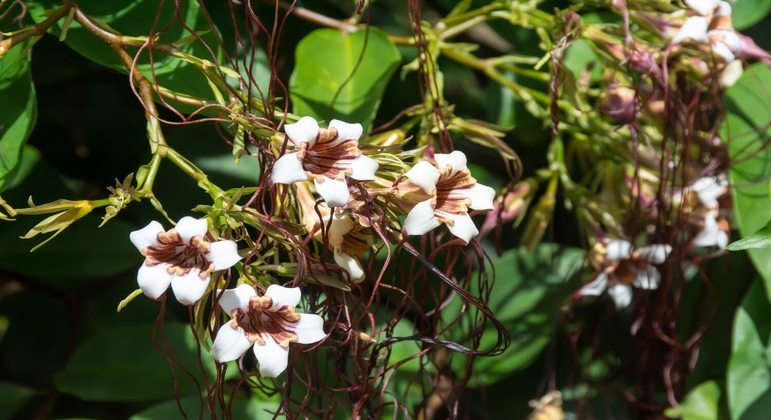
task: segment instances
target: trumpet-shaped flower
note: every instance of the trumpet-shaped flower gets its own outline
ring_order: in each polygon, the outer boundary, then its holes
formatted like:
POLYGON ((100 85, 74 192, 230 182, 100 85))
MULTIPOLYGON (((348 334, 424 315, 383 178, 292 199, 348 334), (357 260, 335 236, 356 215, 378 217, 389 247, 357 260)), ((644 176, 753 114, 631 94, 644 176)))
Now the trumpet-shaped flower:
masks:
POLYGON ((673 44, 679 44, 686 41, 698 43, 709 44, 713 53, 728 65, 724 70, 720 81, 722 86, 727 87, 733 84, 742 73, 741 65, 730 65, 736 60, 736 56, 740 54, 744 43, 738 34, 732 28, 732 8, 729 2, 714 0, 687 0, 686 3, 695 15, 689 16, 672 39, 673 44))
POLYGON ((710 247, 715 246, 722 250, 727 246, 729 239, 728 234, 721 228, 714 213, 710 212, 705 215, 703 228, 697 234, 692 241, 693 245, 699 247, 710 247))
POLYGON ((287 288, 276 285, 269 286, 263 296, 258 296, 253 287, 243 284, 235 288, 222 291, 219 303, 224 312, 230 315, 231 319, 220 327, 211 349, 213 357, 222 364, 240 358, 251 346, 259 364, 260 374, 264 377, 276 377, 286 370, 288 362, 289 343, 311 344, 319 341, 326 337, 323 328, 323 318, 314 314, 300 314, 295 311, 295 306, 300 302, 301 293, 299 288, 287 288))
POLYGON ((654 245, 634 250, 630 242, 622 240, 612 240, 607 243, 604 260, 605 268, 596 276, 594 280, 582 288, 579 293, 583 296, 598 296, 606 290, 618 309, 628 306, 631 302, 632 296, 632 287, 649 290, 657 288, 660 281, 660 275, 654 264, 660 264, 665 261, 672 249, 670 245, 654 245))
POLYGON ((703 205, 709 208, 714 208, 718 206, 718 199, 726 192, 727 182, 724 176, 720 176, 716 177, 703 177, 698 179, 691 185, 691 189, 696 193, 703 205))
POLYGON ((145 258, 144 262, 137 275, 138 285, 145 295, 156 300, 171 286, 178 301, 186 305, 192 305, 202 297, 209 284, 211 271, 228 269, 241 259, 235 241, 225 240, 211 242, 205 238, 208 231, 206 219, 200 220, 189 217, 184 217, 177 222, 176 227, 166 231, 158 221, 152 221, 144 228, 130 233, 130 240, 145 258))
POLYGON ((360 181, 373 180, 379 165, 375 160, 363 155, 358 146, 358 140, 362 133, 362 126, 358 124, 351 124, 336 120, 331 121, 328 129, 322 129, 312 117, 303 117, 297 123, 284 125, 286 135, 294 146, 294 150, 281 156, 274 164, 271 177, 273 183, 288 184, 312 179, 317 191, 330 207, 343 206, 348 200, 350 194, 346 177, 360 181))
POLYGON ((491 188, 477 183, 468 170, 466 155, 459 151, 455 151, 449 154, 438 154, 434 155, 436 166, 424 160, 418 163, 405 173, 408 180, 432 198, 418 202, 409 212, 403 224, 403 231, 410 235, 422 235, 434 229, 442 223, 446 224, 452 234, 468 242, 479 233, 468 213, 469 209, 482 210, 490 210, 494 208, 495 191, 491 188))
MULTIPOLYGON (((372 231, 367 218, 359 214, 348 212, 348 205, 343 209, 332 209, 323 203, 316 205, 315 200, 306 187, 302 186, 296 189, 297 195, 297 201, 301 208, 303 224, 309 232, 315 232, 314 237, 323 243, 325 234, 329 245, 333 252, 335 263, 345 270, 353 281, 357 283, 362 281, 366 277, 362 266, 357 257, 365 253, 370 247, 372 243, 372 231)), ((349 205, 353 204, 356 200, 352 200, 349 205)))

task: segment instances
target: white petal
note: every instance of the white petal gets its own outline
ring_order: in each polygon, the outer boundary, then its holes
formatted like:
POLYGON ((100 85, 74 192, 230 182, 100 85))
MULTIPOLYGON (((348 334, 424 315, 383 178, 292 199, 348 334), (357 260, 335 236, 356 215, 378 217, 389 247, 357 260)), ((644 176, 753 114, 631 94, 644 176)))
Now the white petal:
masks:
POLYGON ((632 251, 632 246, 629 242, 622 240, 609 240, 609 241, 606 247, 606 254, 605 259, 608 261, 618 261, 630 258, 632 251))
POLYGON ((405 219, 403 225, 403 231, 409 235, 422 235, 434 229, 440 225, 440 223, 434 214, 434 210, 431 199, 419 203, 412 208, 405 219))
POLYGON ((271 182, 279 184, 291 184, 300 181, 307 180, 307 175, 298 156, 298 153, 287 153, 279 158, 273 165, 271 176, 271 182))
POLYGON ((731 4, 725 1, 720 1, 718 10, 715 12, 715 16, 731 16, 732 14, 732 8, 731 4))
POLYGON ((217 294, 223 293, 222 294, 219 300, 219 305, 225 313, 229 315, 236 309, 247 310, 250 302, 251 298, 257 296, 255 289, 251 286, 246 284, 241 284, 235 288, 226 290, 222 293, 221 289, 217 290, 217 294))
POLYGON ((450 166, 452 169, 451 173, 453 174, 459 171, 467 168, 467 159, 464 153, 460 151, 454 151, 448 154, 435 154, 434 158, 437 164, 440 169, 444 169, 446 166, 450 166))
POLYGON ((715 10, 718 5, 719 0, 685 0, 685 4, 698 14, 705 16, 712 14, 715 10))
POLYGON ((349 177, 353 179, 363 181, 375 179, 375 174, 379 167, 378 161, 363 155, 361 155, 352 161, 351 166, 352 171, 349 177))
POLYGON ((295 324, 294 329, 298 336, 298 343, 303 344, 310 344, 315 343, 327 337, 323 330, 323 318, 314 314, 300 314, 300 320, 295 324))
POLYGON ((277 285, 270 285, 267 289, 265 295, 271 297, 274 306, 278 307, 287 306, 297 306, 301 298, 301 292, 299 287, 289 288, 277 285))
POLYGON ((712 213, 705 216, 704 226, 702 230, 696 235, 692 241, 693 245, 699 247, 705 247, 716 246, 723 250, 728 242, 728 235, 720 229, 715 217, 712 213))
POLYGON ((145 295, 153 299, 159 298, 168 288, 171 282, 172 276, 167 270, 169 264, 159 264, 151 266, 143 264, 138 271, 137 278, 138 285, 145 295))
POLYGON ((269 336, 263 336, 265 344, 254 343, 253 350, 255 355, 259 363, 259 368, 260 374, 264 377, 277 377, 286 370, 288 363, 288 349, 280 346, 269 336))
POLYGON ((209 251, 206 255, 207 259, 214 264, 214 270, 223 270, 232 266, 242 259, 241 258, 237 251, 237 243, 231 240, 222 240, 210 243, 209 251))
POLYGON ((425 161, 419 162, 404 174, 410 181, 422 189, 428 194, 432 194, 440 175, 439 171, 431 164, 425 161))
POLYGON ((637 254, 644 259, 654 264, 660 264, 664 262, 672 251, 672 247, 667 244, 658 244, 641 248, 637 250, 637 254))
POLYGON ((148 225, 141 229, 130 233, 130 239, 136 248, 140 251, 149 246, 158 245, 157 234, 165 231, 160 223, 156 221, 151 221, 148 225))
POLYGON ((365 277, 365 274, 361 265, 359 261, 355 258, 349 255, 342 252, 334 251, 334 259, 337 265, 343 268, 350 276, 352 281, 358 283, 362 281, 365 277))
POLYGON ((706 18, 700 16, 688 17, 673 39, 673 43, 677 44, 687 40, 691 40, 697 42, 705 42, 709 39, 707 33, 709 22, 706 18))
POLYGON ((176 224, 175 229, 185 243, 194 237, 199 236, 204 236, 208 230, 207 219, 197 219, 187 216, 180 219, 176 224))
POLYGON ((633 285, 638 288, 643 289, 650 290, 658 288, 659 283, 660 279, 660 274, 656 268, 651 265, 648 265, 642 269, 637 271, 633 285))
POLYGON ((358 123, 352 124, 344 122, 339 120, 333 119, 329 124, 329 128, 335 128, 338 133, 336 140, 340 141, 345 140, 357 140, 361 137, 363 130, 362 126, 358 123))
POLYGON ((452 214, 447 216, 455 223, 447 224, 451 233, 468 243, 471 239, 479 234, 479 232, 470 216, 466 213, 458 215, 452 214))
POLYGON ((329 207, 339 207, 343 206, 347 203, 350 196, 347 183, 344 179, 335 179, 323 177, 323 181, 314 180, 317 192, 326 202, 329 207))
POLYGON ((603 271, 591 282, 586 285, 579 291, 580 295, 585 296, 597 296, 601 294, 606 290, 607 286, 607 281, 608 277, 607 273, 603 271))
POLYGON ((700 15, 705 16, 712 14, 718 6, 719 0, 685 0, 685 4, 690 8, 700 14, 700 15))
POLYGON ((697 194, 701 202, 708 207, 713 207, 718 205, 718 199, 725 191, 724 186, 719 183, 718 180, 713 177, 703 177, 694 182, 691 187, 697 194))
POLYGON ((248 339, 241 327, 233 327, 229 321, 221 326, 212 345, 211 352, 215 360, 220 363, 226 363, 237 359, 243 355, 252 344, 248 339))
POLYGON ((173 275, 171 282, 172 289, 177 300, 184 305, 193 305, 203 296, 209 284, 210 276, 206 276, 201 278, 197 269, 191 269, 189 273, 185 275, 173 275))
POLYGON ((722 42, 713 42, 712 47, 713 52, 721 59, 727 63, 731 63, 735 60, 735 56, 728 47, 727 45, 722 42))
POLYGON ((743 65, 740 60, 736 60, 729 63, 723 70, 720 76, 719 82, 721 87, 728 88, 734 85, 739 79, 743 73, 743 65))
POLYGON ((464 191, 469 199, 471 200, 470 208, 477 210, 490 210, 494 208, 495 191, 493 188, 477 183, 470 188, 464 191))
POLYGON ((298 146, 303 143, 310 142, 314 142, 319 132, 319 126, 315 119, 307 116, 302 118, 295 123, 285 125, 284 130, 291 141, 298 146))
POLYGON ((720 30, 713 30, 709 31, 709 36, 711 40, 720 42, 724 44, 731 52, 735 54, 741 52, 743 45, 743 41, 735 31, 731 30, 722 29, 720 30))
MULTIPOLYGON (((336 214, 333 216, 332 222, 327 233, 329 244, 333 249, 339 249, 343 244, 344 236, 354 228, 355 223, 349 215, 343 214, 336 214)), ((328 220, 328 218, 325 222, 325 226, 328 220)))
POLYGON ((608 293, 611 298, 614 302, 617 309, 623 308, 627 306, 631 303, 632 297, 632 288, 627 285, 619 283, 608 288, 608 293))

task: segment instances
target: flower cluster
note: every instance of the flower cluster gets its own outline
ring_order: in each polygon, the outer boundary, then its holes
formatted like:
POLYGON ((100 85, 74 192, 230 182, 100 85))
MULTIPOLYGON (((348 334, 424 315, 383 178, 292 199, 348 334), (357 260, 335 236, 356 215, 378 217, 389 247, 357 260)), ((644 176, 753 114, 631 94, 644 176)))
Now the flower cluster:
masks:
MULTIPOLYGON (((323 129, 312 117, 304 117, 284 128, 289 150, 278 156, 271 170, 270 183, 287 185, 296 205, 296 216, 312 238, 331 249, 334 261, 353 283, 362 282, 367 277, 360 259, 374 247, 376 223, 389 226, 393 234, 421 235, 443 224, 466 244, 479 233, 468 211, 492 209, 495 193, 492 188, 478 184, 467 167, 466 156, 458 150, 448 154, 435 154, 400 172, 378 173, 380 165, 374 158, 364 155, 359 146, 362 125, 333 120, 323 129)), ((313 344, 325 339, 324 320, 320 315, 295 312, 302 296, 300 288, 269 284, 266 288, 249 280, 241 280, 236 288, 224 289, 223 277, 211 273, 233 268, 246 273, 245 267, 235 266, 242 258, 235 240, 219 239, 215 228, 210 231, 207 220, 182 217, 173 229, 166 230, 156 221, 130 234, 130 239, 145 258, 136 278, 142 293, 153 299, 161 299, 170 284, 177 300, 184 305, 195 305, 209 295, 231 319, 221 325, 212 343, 211 352, 216 362, 225 363, 241 358, 250 347, 254 351, 262 377, 276 377, 286 370, 290 343, 313 344)))
POLYGON ((689 42, 708 46, 709 50, 725 64, 720 79, 721 85, 725 87, 731 86, 736 82, 743 72, 742 64, 737 58, 741 52, 743 44, 742 40, 734 30, 732 24, 732 8, 729 2, 716 0, 685 0, 686 4, 689 8, 687 17, 672 39, 672 44, 677 45, 685 42, 689 42))

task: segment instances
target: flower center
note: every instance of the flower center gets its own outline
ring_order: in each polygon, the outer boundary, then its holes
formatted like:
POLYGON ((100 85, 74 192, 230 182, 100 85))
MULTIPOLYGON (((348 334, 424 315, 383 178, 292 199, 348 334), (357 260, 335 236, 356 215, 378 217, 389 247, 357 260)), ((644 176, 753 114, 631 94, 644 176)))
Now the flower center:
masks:
POLYGON ((442 172, 436 185, 436 203, 435 208, 437 211, 457 214, 467 213, 470 201, 463 190, 471 189, 477 181, 471 176, 469 171, 465 169, 452 174, 449 168, 442 172))
POLYGON ((243 329, 250 341, 265 345, 265 338, 270 338, 283 347, 288 347, 289 342, 297 340, 298 336, 293 328, 300 319, 300 315, 296 313, 293 306, 286 305, 279 307, 274 306, 272 299, 268 296, 251 297, 248 310, 234 309, 232 316, 232 322, 243 329))
POLYGON ((354 139, 349 139, 338 141, 336 140, 338 133, 336 129, 331 129, 321 129, 315 143, 310 147, 304 144, 300 156, 303 162, 303 166, 306 171, 318 176, 330 178, 339 178, 349 173, 351 166, 353 160, 362 154, 358 147, 358 141, 354 139))
POLYGON ((620 261, 619 261, 612 272, 617 281, 623 284, 632 285, 639 271, 643 271, 649 263, 639 259, 632 258, 620 261))
POLYGON ((158 244, 153 246, 148 246, 143 252, 146 258, 146 264, 151 266, 164 263, 168 265, 168 272, 179 275, 187 275, 191 270, 195 269, 199 270, 199 274, 202 278, 208 275, 213 269, 213 263, 206 258, 206 254, 208 254, 210 244, 200 236, 196 236, 192 238, 187 242, 183 241, 180 235, 174 228, 166 232, 162 232, 157 235, 158 244))

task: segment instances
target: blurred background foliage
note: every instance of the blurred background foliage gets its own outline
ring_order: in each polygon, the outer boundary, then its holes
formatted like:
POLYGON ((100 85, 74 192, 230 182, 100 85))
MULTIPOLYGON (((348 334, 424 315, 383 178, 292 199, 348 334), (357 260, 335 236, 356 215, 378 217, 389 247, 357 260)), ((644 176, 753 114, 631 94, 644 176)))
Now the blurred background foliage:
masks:
MULTIPOLYGON (((198 366, 197 350, 184 309, 170 306, 163 329, 181 365, 192 367, 196 381, 177 371, 175 386, 168 364, 150 339, 158 304, 139 298, 118 315, 114 306, 136 287, 136 268, 142 260, 128 240, 128 233, 159 217, 148 201, 130 206, 101 228, 98 215, 88 215, 32 254, 37 239, 19 240, 38 221, 28 217, 0 224, 0 418, 113 418, 158 419, 179 417, 179 404, 190 417, 198 417, 203 371, 211 374, 213 366, 198 366)), ((114 53, 73 22, 63 43, 59 41, 61 23, 36 43, 29 54, 17 47, 0 59, 0 191, 5 201, 21 208, 31 195, 36 204, 61 199, 97 199, 148 159, 145 116, 114 53)), ((525 418, 532 410, 530 402, 558 383, 567 414, 572 417, 625 418, 633 416, 624 397, 624 384, 608 373, 638 368, 628 331, 631 317, 612 319, 600 343, 612 356, 595 361, 589 347, 577 354, 570 339, 571 317, 584 319, 584 326, 607 314, 601 307, 581 306, 569 314, 560 305, 583 283, 585 251, 571 220, 558 205, 543 242, 531 252, 519 247, 522 231, 505 226, 497 251, 488 248, 497 278, 489 305, 509 331, 513 343, 501 356, 476 359, 464 404, 469 418, 525 418), (577 363, 582 369, 578 376, 565 366, 577 363)), ((771 306, 766 289, 771 290, 771 250, 751 250, 756 270, 745 253, 731 253, 702 267, 713 287, 712 316, 688 383, 689 395, 666 414, 691 419, 724 418, 766 418, 771 411, 771 306)), ((340 55, 348 48, 361 50, 363 31, 349 36, 290 15, 278 50, 277 77, 287 84, 296 114, 325 114, 330 94, 342 97, 335 116, 376 127, 420 100, 416 72, 399 74, 417 55, 413 47, 395 46, 376 28, 371 29, 362 71, 337 92, 353 62, 340 55), (321 60, 334 64, 321 70, 313 65, 321 60)), ((506 89, 468 67, 441 57, 445 97, 459 117, 488 121, 510 129, 503 140, 521 156, 525 177, 547 164, 550 130, 506 89)), ((217 135, 214 125, 165 126, 167 140, 221 185, 251 186, 260 168, 252 158, 234 164, 231 147, 217 135)), ((771 76, 767 68, 758 64, 727 95, 730 129, 754 128, 758 136, 733 142, 730 150, 742 150, 742 143, 768 139, 771 76)), ((768 156, 763 152, 732 167, 736 218, 741 234, 753 233, 767 222, 768 184, 752 182, 771 173, 768 156)), ((148 0, 121 1, 79 0, 84 10, 126 33, 146 33, 158 3, 148 0)), ((163 166, 153 191, 173 219, 209 198, 176 169, 163 166)), ((734 9, 734 25, 765 49, 771 49, 771 0, 738 0, 734 9)), ((475 177, 487 186, 504 187, 510 180, 496 152, 460 139, 459 146, 469 155, 475 177)), ((155 65, 157 78, 178 91, 210 97, 206 80, 179 60, 169 59, 155 65)), ((366 16, 373 26, 399 36, 410 36, 407 1, 373 1, 366 16)), ((394 399, 413 409, 425 396, 412 384, 423 372, 415 359, 400 367, 389 386, 394 399)), ((234 418, 268 418, 278 405, 277 395, 237 395, 232 406, 234 418)), ((486 26, 522 54, 540 55, 535 32, 496 21, 486 26)), ((596 78, 602 63, 591 47, 579 41, 566 52, 565 67, 579 78, 588 67, 596 78)), ((345 19, 353 13, 355 1, 321 0, 302 4, 330 17, 345 19)), ((203 1, 226 42, 232 22, 223 1, 203 1)), ((422 18, 433 22, 456 6, 454 0, 423 1, 422 18)), ((208 27, 196 2, 183 2, 186 22, 193 28, 208 27)), ((390 361, 407 360, 421 348, 412 341, 392 345, 390 361)), ((26 1, 25 25, 32 25, 34 15, 59 4, 52 0, 26 1)), ((586 2, 581 10, 584 19, 606 19, 606 10, 586 2)), ((700 290, 692 283, 683 294, 683 315, 700 290)), ((256 3, 253 9, 267 21, 273 18, 272 4, 256 3)), ((265 86, 268 73, 263 53, 253 65, 265 86)), ((0 31, 16 29, 16 13, 4 14, 0 31)), ((567 2, 548 1, 539 6, 543 10, 571 7, 567 2)), ((393 334, 411 336, 413 328, 406 319, 393 334)), ((469 357, 455 356, 451 367, 463 371, 469 357)), ((446 314, 451 317, 460 301, 449 301, 446 314)), ((489 46, 481 45, 480 56, 496 52, 489 46)), ((545 91, 546 85, 523 81, 527 85, 545 91)), ((2 9, 13 9, 12 1, 2 1, 2 9)), ((481 343, 496 339, 491 330, 481 343)), ((182 33, 166 33, 174 41, 182 33)))

